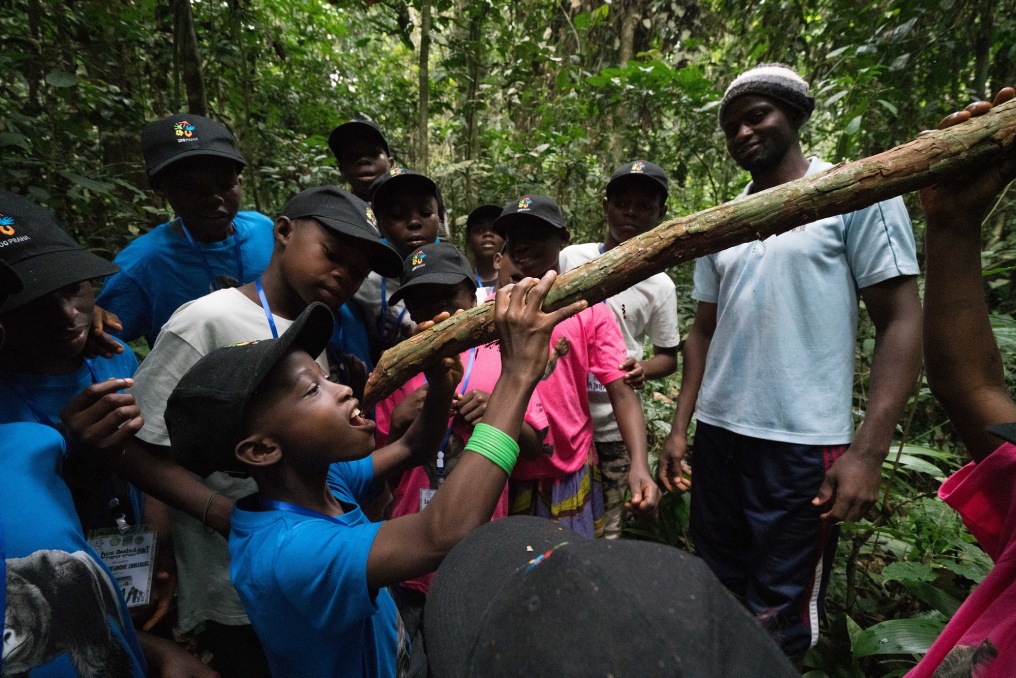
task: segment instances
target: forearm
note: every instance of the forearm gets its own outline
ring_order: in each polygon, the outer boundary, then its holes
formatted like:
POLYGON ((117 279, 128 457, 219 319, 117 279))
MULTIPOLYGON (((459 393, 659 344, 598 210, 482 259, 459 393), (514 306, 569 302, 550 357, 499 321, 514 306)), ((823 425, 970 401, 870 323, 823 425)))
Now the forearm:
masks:
POLYGON ((646 379, 660 379, 669 375, 676 371, 677 363, 677 347, 670 349, 657 349, 653 356, 647 360, 641 361, 641 363, 646 379))
POLYGON ((147 494, 199 520, 205 519, 205 524, 223 534, 228 535, 233 502, 228 496, 216 495, 209 505, 212 492, 202 481, 173 460, 170 448, 150 444, 135 438, 128 442, 124 453, 118 463, 116 471, 147 494))
POLYGON ((630 457, 632 471, 649 474, 648 450, 646 434, 646 427, 640 399, 633 389, 622 380, 618 379, 605 386, 611 403, 620 434, 630 457))
POLYGON ((452 400, 455 390, 453 386, 441 382, 429 386, 420 413, 402 435, 392 442, 392 432, 389 436, 390 444, 372 454, 375 478, 384 478, 396 476, 407 469, 420 464, 431 455, 435 454, 442 441, 446 431, 452 400))
POLYGON ((670 435, 686 437, 696 405, 698 393, 703 379, 708 351, 711 339, 693 329, 686 342, 682 354, 683 362, 680 389, 676 405, 676 409, 670 435))

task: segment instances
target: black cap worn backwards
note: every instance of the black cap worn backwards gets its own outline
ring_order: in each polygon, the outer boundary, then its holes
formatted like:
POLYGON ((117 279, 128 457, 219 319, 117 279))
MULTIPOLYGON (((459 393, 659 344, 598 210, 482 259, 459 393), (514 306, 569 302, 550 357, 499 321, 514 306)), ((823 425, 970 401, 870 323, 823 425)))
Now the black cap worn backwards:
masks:
POLYGON ((613 192, 622 186, 630 184, 642 185, 657 191, 662 191, 665 201, 669 195, 668 178, 664 170, 656 164, 642 160, 635 160, 620 166, 611 176, 606 188, 606 194, 609 199, 613 192))
POLYGON ((394 304, 404 298, 406 290, 418 285, 431 284, 456 285, 464 281, 469 282, 475 293, 476 287, 472 267, 468 260, 452 243, 432 243, 419 248, 405 260, 400 289, 391 295, 390 303, 394 304))
POLYGON ((528 194, 510 202, 504 207, 502 213, 494 222, 494 230, 503 237, 510 226, 532 220, 537 220, 555 228, 566 230, 563 215, 556 201, 549 197, 535 194, 528 194))
POLYGON ((0 191, 0 257, 18 276, 22 284, 20 292, 11 295, 0 308, 0 312, 12 311, 65 286, 117 273, 119 267, 87 251, 58 226, 52 213, 20 196, 6 191, 0 191))
POLYGON ((701 560, 676 548, 634 540, 591 540, 545 519, 517 515, 483 525, 452 550, 438 570, 426 602, 427 652, 432 675, 438 678, 465 676, 629 676, 789 678, 800 675, 757 621, 729 593, 701 560))
POLYGON ((366 137, 375 139, 390 157, 391 152, 385 136, 378 125, 372 121, 361 119, 352 119, 334 128, 328 137, 328 145, 338 161, 342 150, 350 145, 353 141, 366 137))
POLYGON ((435 197, 439 196, 439 190, 435 182, 426 176, 412 170, 401 167, 393 167, 387 172, 380 175, 373 181, 370 187, 372 204, 376 207, 391 198, 395 191, 399 191, 415 185, 421 187, 426 191, 435 195, 435 197))
POLYGON ((292 219, 311 218, 327 228, 356 239, 364 244, 371 269, 385 277, 398 277, 402 271, 402 258, 398 252, 383 242, 373 210, 362 200, 349 192, 335 186, 324 186, 305 190, 293 197, 283 208, 282 215, 292 219))
POLYGON ((201 116, 190 114, 175 114, 147 124, 141 134, 141 147, 148 175, 153 176, 173 163, 186 158, 200 156, 212 156, 230 159, 242 166, 246 166, 247 162, 237 148, 232 134, 225 126, 218 122, 201 116))
POLYGON ((274 366, 288 353, 299 348, 315 358, 322 352, 330 339, 333 327, 332 313, 323 303, 315 302, 310 305, 279 338, 245 342, 216 349, 196 362, 181 379, 168 399, 165 418, 174 454, 181 465, 204 478, 215 471, 242 472, 246 470, 234 454, 236 445, 243 438, 245 411, 250 400, 274 366))
POLYGON ((477 207, 468 214, 466 221, 466 228, 467 232, 476 225, 486 220, 496 220, 501 214, 503 210, 502 206, 491 204, 485 204, 477 207))

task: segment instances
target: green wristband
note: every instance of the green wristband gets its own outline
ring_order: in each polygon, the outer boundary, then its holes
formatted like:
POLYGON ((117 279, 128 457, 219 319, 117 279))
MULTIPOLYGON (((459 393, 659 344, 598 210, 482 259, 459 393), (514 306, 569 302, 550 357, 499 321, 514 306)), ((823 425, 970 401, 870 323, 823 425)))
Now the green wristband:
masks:
POLYGON ((465 449, 474 452, 483 456, 503 470, 506 474, 510 475, 517 459, 519 454, 519 447, 517 442, 507 434, 495 427, 479 422, 475 427, 465 449))

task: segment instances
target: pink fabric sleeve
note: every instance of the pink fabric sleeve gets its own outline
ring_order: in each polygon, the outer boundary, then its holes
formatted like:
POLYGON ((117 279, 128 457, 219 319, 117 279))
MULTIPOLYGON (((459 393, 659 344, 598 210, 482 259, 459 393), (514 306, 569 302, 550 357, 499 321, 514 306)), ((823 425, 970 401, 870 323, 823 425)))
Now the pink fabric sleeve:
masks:
POLYGON ((589 341, 589 371, 604 385, 624 377, 626 373, 617 367, 627 359, 627 350, 615 317, 605 303, 600 303, 590 307, 590 316, 591 324, 587 331, 587 337, 589 341))

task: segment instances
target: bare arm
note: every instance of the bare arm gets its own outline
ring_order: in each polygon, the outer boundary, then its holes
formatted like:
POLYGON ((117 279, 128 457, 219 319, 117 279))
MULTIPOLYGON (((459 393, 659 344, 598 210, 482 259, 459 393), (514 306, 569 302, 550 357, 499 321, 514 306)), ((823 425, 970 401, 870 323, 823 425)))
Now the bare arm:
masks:
POLYGON ((856 521, 864 515, 877 499, 881 476, 882 463, 887 456, 893 433, 920 370, 921 310, 916 278, 902 275, 862 289, 861 293, 876 330, 875 346, 872 360, 869 396, 865 418, 848 450, 831 466, 813 503, 826 509, 821 517, 836 520, 856 521))
MULTIPOLYGON (((921 191, 921 201, 927 218, 925 303, 924 310, 924 350, 928 384, 952 421, 975 462, 980 461, 1000 445, 1000 440, 983 430, 990 424, 1016 422, 1016 407, 1006 389, 1001 356, 990 326, 981 270, 981 223, 1001 191, 1016 175, 1016 159, 963 177, 953 178, 921 191)), ((947 127, 990 110, 990 104, 981 102, 943 120, 939 128, 947 127)), ((995 97, 995 106, 1014 97, 1013 88, 1005 88, 995 97)))
POLYGON ((660 491, 653 478, 649 468, 645 421, 641 400, 636 392, 622 379, 616 379, 605 386, 622 439, 630 457, 630 468, 628 476, 628 484, 633 497, 627 506, 638 519, 650 519, 655 517, 660 491))
POLYGON ((641 363, 646 379, 659 379, 668 376, 676 371, 678 347, 665 348, 653 345, 654 355, 648 360, 641 361, 641 363))
POLYGON ((690 485, 683 475, 682 463, 687 451, 687 441, 688 429, 693 415, 704 373, 708 351, 717 321, 717 303, 699 302, 694 321, 683 349, 683 367, 681 383, 674 420, 668 438, 660 455, 658 476, 668 490, 688 490, 690 485))
POLYGON ((212 490, 173 459, 171 448, 152 444, 133 438, 128 443, 115 471, 148 494, 198 520, 202 520, 208 504, 206 524, 224 536, 228 536, 230 515, 233 507, 233 500, 218 493, 208 505, 212 490))
MULTIPOLYGON (((507 480, 505 471, 486 458, 467 449, 456 468, 423 511, 385 522, 379 529, 368 558, 367 577, 369 585, 375 588, 433 571, 449 551, 472 530, 489 520, 507 480)), ((580 311, 587 305, 583 301, 546 315, 539 309, 556 275, 549 273, 538 284, 532 278, 499 290, 495 302, 495 318, 501 342, 502 373, 491 395, 483 421, 514 438, 518 438, 528 402, 547 362, 550 332, 556 323, 580 311)))

